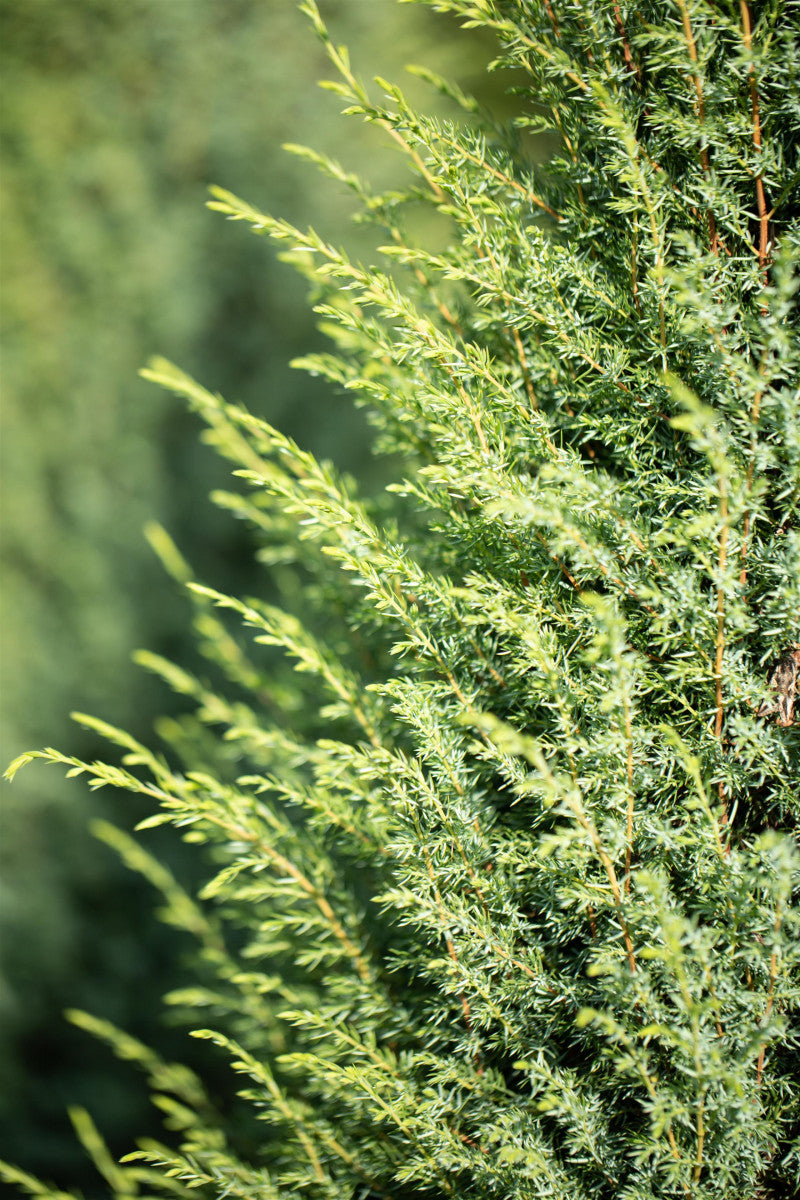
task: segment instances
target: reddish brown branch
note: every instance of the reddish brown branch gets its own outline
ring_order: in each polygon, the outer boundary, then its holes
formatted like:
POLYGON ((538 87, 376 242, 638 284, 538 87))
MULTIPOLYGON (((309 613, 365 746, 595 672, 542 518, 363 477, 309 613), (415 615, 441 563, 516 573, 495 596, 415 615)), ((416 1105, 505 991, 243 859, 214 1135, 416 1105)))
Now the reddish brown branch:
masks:
POLYGON ((641 82, 641 69, 639 65, 634 62, 618 2, 614 0, 613 6, 615 21, 622 40, 624 58, 627 66, 630 72, 636 75, 638 81, 641 82))
MULTIPOLYGON (((757 209, 759 222, 759 239, 757 254, 764 284, 768 282, 767 270, 769 257, 769 218, 773 215, 767 208, 763 179, 759 172, 755 179, 757 209)), ((754 67, 751 61, 749 73, 749 85, 753 131, 753 142, 760 156, 762 150, 762 142, 759 98, 754 67)), ((751 447, 752 454, 747 473, 747 485, 748 493, 752 486, 754 475, 754 463, 756 436, 755 427, 759 417, 762 394, 760 389, 755 395, 750 416, 752 428, 751 447)), ((749 507, 744 516, 742 542, 740 581, 742 587, 746 586, 747 576, 746 556, 748 551, 751 531, 751 513, 749 507)), ((752 52, 752 33, 749 9, 746 0, 740 0, 740 7, 744 45, 749 56, 752 52)), ((766 306, 762 304, 762 315, 766 310, 766 306)))
POLYGON ((556 38, 560 40, 560 30, 553 10, 549 1, 550 0, 544 0, 544 5, 545 9, 554 31, 556 38))
MULTIPOLYGON (((696 45, 687 8, 683 0, 679 0, 685 37, 690 58, 696 68, 699 64, 696 45)), ((706 112, 701 80, 698 71, 692 75, 696 98, 696 109, 701 125, 705 125, 706 112)), ((713 211, 709 209, 707 215, 710 243, 713 254, 718 254, 718 237, 715 217, 713 211)), ((705 145, 701 145, 700 152, 701 163, 706 177, 710 176, 710 163, 707 149, 705 145)))
MULTIPOLYGON (((765 284, 767 283, 767 273, 769 238, 769 219, 762 176, 759 172, 755 179, 757 208, 759 221, 759 242, 757 253, 765 284)), ((754 67, 751 61, 749 73, 749 85, 753 126, 753 142, 760 156, 762 150, 761 128, 759 98, 754 67)), ((740 0, 740 8, 742 23, 744 45, 749 56, 752 52, 752 45, 750 13, 746 0, 740 0)))

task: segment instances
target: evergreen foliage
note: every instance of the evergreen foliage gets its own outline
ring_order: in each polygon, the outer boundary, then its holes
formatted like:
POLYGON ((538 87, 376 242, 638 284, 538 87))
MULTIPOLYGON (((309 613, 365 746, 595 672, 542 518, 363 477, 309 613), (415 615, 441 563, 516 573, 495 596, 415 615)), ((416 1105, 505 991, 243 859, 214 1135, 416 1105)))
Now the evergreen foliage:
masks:
MULTIPOLYGON (((325 344, 305 299, 305 283, 267 255, 252 255, 252 241, 202 206, 207 184, 220 180, 297 222, 343 226, 354 204, 346 187, 310 188, 308 166, 280 149, 284 141, 316 139, 388 187, 403 179, 404 164, 378 131, 340 120, 335 101, 315 86, 326 59, 295 5, 254 0, 0 0, 0 264, 0 357, 3 387, 3 432, 0 441, 0 670, 0 763, 47 741, 89 758, 103 754, 101 739, 68 723, 70 707, 95 712, 145 738, 165 706, 172 717, 182 702, 128 660, 130 647, 144 645, 187 663, 194 653, 181 594, 165 577, 141 533, 147 518, 164 522, 201 575, 240 593, 262 587, 247 528, 213 507, 196 523, 196 497, 227 480, 227 467, 196 442, 193 416, 135 375, 146 355, 165 347, 185 368, 304 439, 304 445, 368 476, 369 432, 364 416, 345 401, 331 405, 328 387, 288 368, 289 357, 325 344)), ((69 1128, 63 1097, 94 1097, 111 1143, 120 1153, 137 1133, 158 1128, 143 1085, 131 1087, 130 1072, 60 1019, 67 1004, 97 1011, 149 1041, 160 1019, 160 998, 181 971, 175 936, 147 910, 148 887, 93 842, 87 827, 93 816, 122 821, 131 829, 148 808, 104 793, 83 795, 58 772, 27 772, 0 794, 0 1155, 13 1156, 36 1174, 58 1173, 63 1186, 89 1187, 93 1174, 69 1128)), ((326 0, 324 7, 355 54, 391 75, 425 49, 428 64, 486 88, 487 39, 436 36, 456 27, 450 18, 385 0, 326 0)), ((157 849, 181 875, 192 871, 190 851, 165 831, 157 849)), ((347 245, 362 257, 374 239, 368 225, 348 230, 347 245)), ((161 1031, 163 1049, 178 1054, 184 1033, 161 1031)), ((414 80, 419 100, 428 86, 414 80)))
MULTIPOLYGON (((421 116, 384 80, 382 102, 370 98, 309 0, 304 7, 328 49, 348 111, 380 126, 408 153, 417 181, 407 192, 379 195, 320 154, 308 155, 355 190, 385 239, 383 268, 364 268, 312 231, 302 232, 217 188, 210 207, 275 238, 308 279, 335 351, 299 361, 365 403, 381 450, 397 456, 397 481, 375 501, 278 431, 159 359, 144 374, 186 399, 248 490, 217 495, 219 504, 255 525, 284 607, 202 586, 161 529, 151 537, 167 568, 190 588, 200 642, 223 684, 147 653, 140 660, 192 703, 166 757, 100 720, 78 717, 123 751, 121 765, 85 762, 53 750, 22 756, 63 763, 71 773, 149 797, 159 807, 141 828, 170 823, 207 849, 213 872, 199 897, 188 896, 140 846, 108 827, 101 832, 164 893, 164 918, 198 939, 197 986, 169 998, 241 1076, 243 1105, 218 1113, 197 1079, 94 1018, 76 1018, 147 1072, 172 1134, 113 1165, 88 1114, 73 1119, 114 1194, 337 1198, 747 1198, 791 1196, 798 1173, 798 719, 792 721, 800 622, 800 417, 796 307, 798 98, 797 5, 525 0, 437 0, 432 6, 497 34, 501 65, 519 71, 518 117, 502 128, 456 87, 429 75, 465 112, 454 122, 421 116), (407 215, 423 203, 449 218, 446 246, 421 246, 406 234, 407 215), (555 132, 561 147, 544 171, 525 158, 529 131, 555 132)), ((9 1177, 37 1195, 40 1184, 7 1167, 9 1177)))

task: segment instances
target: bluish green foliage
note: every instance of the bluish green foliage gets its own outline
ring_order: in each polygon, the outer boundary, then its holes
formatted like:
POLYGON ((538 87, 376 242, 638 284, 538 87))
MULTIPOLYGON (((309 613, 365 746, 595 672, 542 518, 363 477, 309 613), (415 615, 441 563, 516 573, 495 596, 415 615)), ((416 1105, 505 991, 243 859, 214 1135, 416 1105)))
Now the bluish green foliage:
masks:
MULTIPOLYGON (((256 526, 285 607, 201 586, 163 532, 152 532, 166 566, 191 589, 201 643, 227 683, 219 686, 149 654, 141 660, 195 705, 165 758, 103 723, 81 717, 125 752, 121 766, 84 762, 52 750, 33 755, 153 799, 152 824, 172 824, 207 848, 214 872, 197 900, 188 896, 139 848, 108 829, 104 834, 165 893, 167 918, 199 939, 198 985, 171 998, 245 1079, 241 1096, 261 1123, 255 1134, 241 1113, 216 1118, 194 1080, 94 1021, 97 1032, 146 1069, 178 1135, 104 1169, 116 1196, 157 1189, 219 1197, 394 1197, 750 1200, 791 1195, 798 1172, 798 719, 784 719, 794 697, 774 663, 790 674, 800 636, 800 415, 796 308, 798 95, 795 5, 567 3, 521 0, 441 0, 433 5, 498 34, 501 64, 523 72, 518 118, 502 129, 456 88, 436 80, 466 111, 460 123, 420 116, 391 84, 372 100, 310 3, 305 6, 334 63, 347 110, 379 125, 407 152, 418 179, 408 194, 375 195, 351 177, 368 217, 385 229, 384 266, 363 268, 311 230, 304 233, 217 188, 211 207, 276 239, 313 282, 318 312, 337 349, 300 362, 355 394, 400 466, 387 498, 373 503, 278 431, 157 359, 144 374, 187 399, 246 486, 217 500, 256 526), (451 223, 445 249, 420 246, 406 232, 408 212, 430 204, 451 223), (557 133, 561 147, 545 171, 524 154, 530 129, 557 133)), ((102 1161, 95 1127, 79 1112, 75 1127, 102 1161)))

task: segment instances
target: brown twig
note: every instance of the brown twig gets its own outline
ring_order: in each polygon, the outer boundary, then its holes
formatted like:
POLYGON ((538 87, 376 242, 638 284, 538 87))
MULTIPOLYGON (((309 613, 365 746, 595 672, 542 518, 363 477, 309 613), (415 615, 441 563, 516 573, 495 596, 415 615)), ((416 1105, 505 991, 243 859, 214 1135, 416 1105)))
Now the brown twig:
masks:
POLYGON ((298 884, 302 891, 313 899, 337 939, 344 948, 347 955, 352 961, 363 983, 369 983, 372 977, 372 973, 367 962, 346 932, 322 890, 310 880, 288 859, 255 833, 240 825, 231 825, 220 819, 208 816, 207 820, 213 820, 215 824, 233 834, 237 840, 248 842, 298 884))
MULTIPOLYGON (((684 33, 690 58, 696 68, 699 64, 697 50, 687 7, 684 0, 678 0, 681 11, 684 33)), ((696 109, 701 125, 705 125, 706 118, 704 96, 699 71, 692 76, 696 95, 696 109)), ((709 209, 707 215, 710 241, 712 252, 717 255, 719 243, 715 217, 713 211, 709 209)), ((701 144, 700 152, 701 162, 706 176, 710 176, 710 162, 706 146, 701 144)))
MULTIPOLYGON (((438 887, 429 853, 423 838, 421 830, 415 818, 414 824, 418 835, 430 882, 433 889, 436 903, 449 956, 458 974, 460 966, 454 944, 447 926, 447 913, 438 887)), ((464 991, 459 991, 459 998, 461 1002, 463 1019, 468 1033, 472 1032, 471 1010, 468 1000, 464 991)))
POLYGON ((619 33, 622 39, 623 48, 623 52, 626 64, 630 72, 636 75, 637 79, 641 83, 642 74, 640 66, 634 62, 618 2, 613 0, 613 6, 615 21, 619 33))
POLYGON ((549 1, 550 0, 544 0, 544 7, 553 28, 556 38, 560 40, 560 30, 553 10, 549 1))
POLYGON ((622 932, 628 963, 632 974, 636 972, 636 964, 632 939, 624 913, 622 896, 613 863, 593 822, 586 813, 582 802, 578 797, 567 799, 567 804, 587 833, 604 868, 611 889, 618 920, 622 932))
MULTIPOLYGON (((757 254, 765 286, 768 281, 767 275, 769 236, 769 219, 762 176, 759 172, 755 179, 757 208, 759 221, 759 242, 757 254)), ((751 61, 749 72, 749 85, 753 126, 753 142, 760 156, 762 150, 762 142, 759 98, 754 67, 751 61)), ((750 13, 746 0, 740 0, 740 9, 742 21, 743 37, 746 50, 749 56, 752 51, 752 45, 750 13)))
POLYGON ((703 1154, 705 1138, 704 1108, 705 1106, 705 1096, 704 1092, 701 1096, 698 1106, 696 1125, 697 1135, 697 1146, 694 1167, 692 1177, 694 1184, 699 1183, 704 1165, 703 1154))
POLYGON ((551 550, 544 536, 537 531, 534 531, 534 536, 544 547, 548 555, 557 566, 576 592, 580 593, 583 591, 577 581, 560 558, 551 550))
MULTIPOLYGON (((755 182, 757 208, 759 220, 759 242, 757 254, 764 284, 768 282, 767 272, 769 239, 769 221, 772 211, 768 213, 762 175, 757 173, 755 182)), ((749 72, 749 85, 753 131, 753 142, 760 156, 762 149, 760 106, 754 67, 751 61, 749 72)), ((752 53, 752 33, 749 8, 746 0, 740 0, 740 9, 744 43, 748 55, 752 53)), ((748 508, 744 520, 742 554, 743 563, 740 578, 743 587, 746 583, 747 573, 744 561, 747 550, 750 531, 751 515, 748 508)), ((759 390, 755 397, 751 414, 751 423, 755 426, 759 413, 762 394, 759 390)), ((752 484, 754 466, 752 458, 748 468, 747 480, 748 490, 752 484)), ((766 311, 766 307, 762 305, 762 314, 766 311)))
MULTIPOLYGON (((439 140, 444 146, 449 146, 468 161, 482 169, 501 183, 520 193, 523 197, 557 221, 561 221, 563 217, 530 189, 511 176, 493 166, 485 160, 469 152, 465 146, 448 137, 443 133, 439 133, 439 140)), ((442 190, 436 184, 438 192, 442 190)))

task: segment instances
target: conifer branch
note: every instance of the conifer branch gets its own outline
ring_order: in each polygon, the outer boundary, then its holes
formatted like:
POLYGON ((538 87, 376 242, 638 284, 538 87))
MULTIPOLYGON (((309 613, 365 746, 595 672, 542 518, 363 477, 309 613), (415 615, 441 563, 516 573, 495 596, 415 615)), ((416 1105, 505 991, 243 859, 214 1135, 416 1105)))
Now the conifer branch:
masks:
MULTIPOLYGON (((442 932, 446 943, 448 953, 452 961, 455 971, 459 972, 459 961, 451 934, 449 930, 446 910, 436 881, 436 877, 424 837, 418 823, 415 814, 414 822, 419 843, 422 849, 426 867, 440 916, 442 932)), ((459 994, 465 1026, 468 1033, 472 1033, 471 1009, 465 994, 462 990, 459 994)))
MULTIPOLYGON (((465 147, 462 143, 447 135, 444 131, 440 131, 437 140, 445 149, 454 152, 504 186, 520 195, 530 204, 540 209, 558 223, 563 219, 561 215, 529 188, 510 175, 489 162, 484 158, 480 158, 465 147)), ((444 199, 443 193, 439 198, 444 199)))
MULTIPOLYGON (((751 111, 753 131, 753 143, 757 152, 757 157, 761 158, 763 154, 759 97, 754 64, 752 60, 752 43, 750 13, 747 0, 740 0, 740 9, 743 40, 746 54, 750 60, 749 67, 749 87, 751 102, 751 111)), ((768 282, 767 270, 769 241, 769 219, 762 175, 761 171, 757 171, 755 181, 756 197, 759 226, 759 240, 757 254, 765 287, 768 282)))
POLYGON ((639 83, 641 83, 641 68, 634 62, 628 38, 619 5, 618 0, 613 0, 613 6, 615 22, 622 41, 625 61, 629 71, 636 76, 639 83))
POLYGON ((348 935, 323 892, 293 863, 268 843, 246 828, 232 823, 220 817, 209 818, 235 840, 251 844, 266 859, 277 866, 299 885, 302 891, 312 899, 327 922, 334 935, 340 943, 362 981, 367 984, 371 981, 373 973, 366 959, 348 935))
MULTIPOLYGON (((696 99, 696 109, 699 119, 702 138, 706 120, 705 102, 699 70, 697 50, 686 0, 678 0, 688 52, 695 71, 693 77, 696 99)), ((719 249, 716 222, 713 211, 708 208, 707 217, 710 242, 712 253, 717 254, 719 249)), ((701 164, 706 177, 710 177, 710 163, 707 147, 703 139, 700 149, 701 164)))

